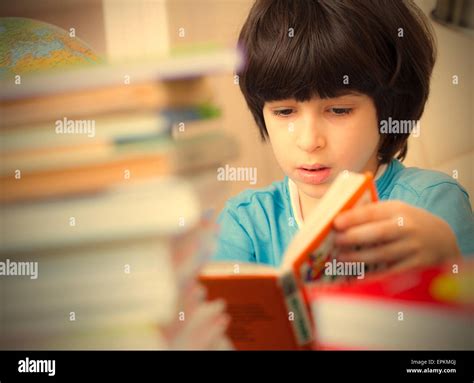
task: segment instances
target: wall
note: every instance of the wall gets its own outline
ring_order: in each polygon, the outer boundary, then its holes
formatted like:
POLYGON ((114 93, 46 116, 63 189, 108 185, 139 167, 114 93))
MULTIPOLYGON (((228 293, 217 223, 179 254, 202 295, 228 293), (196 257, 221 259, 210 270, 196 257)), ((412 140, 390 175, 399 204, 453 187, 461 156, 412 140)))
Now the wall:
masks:
MULTIPOLYGON (((433 74, 430 97, 420 124, 421 128, 420 137, 410 139, 406 165, 440 170, 454 176, 474 195, 474 179, 472 166, 474 162, 473 117, 473 103, 474 75, 470 69, 474 67, 474 39, 440 25, 433 23, 438 42, 438 58, 433 74), (458 76, 459 84, 453 84, 453 75, 458 76)), ((35 17, 58 25, 68 29, 71 25, 76 27, 77 35, 92 45, 98 53, 112 55, 119 47, 117 41, 123 41, 122 46, 147 45, 143 41, 155 41, 157 24, 163 22, 156 12, 161 11, 164 0, 133 2, 148 10, 129 14, 131 1, 121 0, 58 1, 54 0, 38 2, 31 0, 24 0, 2 5, 0 15, 35 17), (113 7, 113 20, 117 19, 114 28, 110 28, 111 10, 113 7), (127 28, 124 33, 111 33, 111 29, 119 32, 120 28, 127 28), (115 35, 116 41, 109 42, 115 35), (129 35, 125 42, 123 35, 129 35)), ((234 46, 240 29, 251 6, 253 0, 169 0, 166 4, 169 42, 170 46, 210 41, 227 46, 234 46), (186 35, 180 38, 178 30, 183 27, 186 35)), ((259 181, 253 186, 245 182, 233 182, 230 186, 229 197, 249 187, 261 187, 282 178, 283 174, 274 160, 270 145, 261 143, 256 127, 237 86, 231 74, 213 78, 217 101, 224 109, 223 129, 235 135, 241 146, 241 156, 228 165, 237 166, 257 167, 259 181)), ((434 6, 435 0, 416 0, 417 4, 428 14, 434 6)))

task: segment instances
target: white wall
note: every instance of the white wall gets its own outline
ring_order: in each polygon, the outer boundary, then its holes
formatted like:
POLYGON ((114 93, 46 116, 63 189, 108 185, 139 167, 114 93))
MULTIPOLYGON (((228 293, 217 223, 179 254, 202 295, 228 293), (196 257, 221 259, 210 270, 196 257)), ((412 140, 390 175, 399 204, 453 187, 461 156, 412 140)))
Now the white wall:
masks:
MULTIPOLYGON (((472 71, 474 67, 474 39, 434 22, 434 28, 438 42, 438 55, 432 78, 430 96, 420 123, 420 138, 410 138, 409 156, 406 161, 407 165, 416 166, 440 170, 452 176, 458 174, 458 180, 467 188, 471 198, 471 205, 474 197, 474 177, 473 173, 474 157, 474 122, 473 118, 474 108, 474 75, 472 71), (458 76, 459 84, 453 84, 453 76, 458 76)), ((435 0, 419 0, 415 2, 428 14, 435 4, 435 0)))

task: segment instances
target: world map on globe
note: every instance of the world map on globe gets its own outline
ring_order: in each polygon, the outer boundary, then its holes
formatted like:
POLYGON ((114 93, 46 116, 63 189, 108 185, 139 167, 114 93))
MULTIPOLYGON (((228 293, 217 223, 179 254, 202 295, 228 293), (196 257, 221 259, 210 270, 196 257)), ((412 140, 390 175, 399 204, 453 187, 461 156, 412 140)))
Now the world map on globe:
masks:
POLYGON ((69 32, 57 26, 41 21, 26 18, 12 17, 0 18, 0 77, 34 72, 78 65, 85 65, 97 63, 101 60, 86 43, 69 32))

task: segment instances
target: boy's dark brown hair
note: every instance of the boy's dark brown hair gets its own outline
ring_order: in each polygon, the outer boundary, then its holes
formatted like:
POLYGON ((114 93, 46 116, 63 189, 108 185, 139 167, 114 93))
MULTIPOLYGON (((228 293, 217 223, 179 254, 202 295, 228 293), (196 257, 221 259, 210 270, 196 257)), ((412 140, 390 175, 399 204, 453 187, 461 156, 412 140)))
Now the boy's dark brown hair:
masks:
MULTIPOLYGON (((240 33, 238 44, 245 62, 238 71, 240 88, 259 128, 263 141, 268 137, 263 115, 264 102, 292 98, 302 102, 314 97, 328 98, 355 91, 368 95, 374 100, 378 120, 417 120, 421 117, 429 92, 429 83, 436 56, 436 44, 430 23, 419 8, 411 1, 391 0, 294 0, 256 0, 240 33)), ((378 156, 381 163, 387 163, 398 154, 397 158, 403 160, 406 156, 408 134, 381 134, 378 156)))

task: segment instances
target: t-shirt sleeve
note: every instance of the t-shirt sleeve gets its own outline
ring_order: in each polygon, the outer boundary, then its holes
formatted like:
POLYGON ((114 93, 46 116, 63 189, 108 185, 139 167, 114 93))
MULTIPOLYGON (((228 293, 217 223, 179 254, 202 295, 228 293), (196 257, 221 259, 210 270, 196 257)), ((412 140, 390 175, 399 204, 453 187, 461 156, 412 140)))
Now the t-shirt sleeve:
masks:
POLYGON ((428 187, 423 190, 418 199, 417 205, 422 207, 445 220, 449 224, 456 235, 460 249, 463 255, 474 256, 474 218, 468 194, 458 185, 454 183, 444 182, 444 183, 428 187))
POLYGON ((244 227, 239 222, 237 211, 229 204, 227 204, 220 214, 217 220, 218 228, 217 243, 216 250, 213 257, 213 260, 233 260, 241 262, 256 262, 254 247, 251 239, 244 227))

